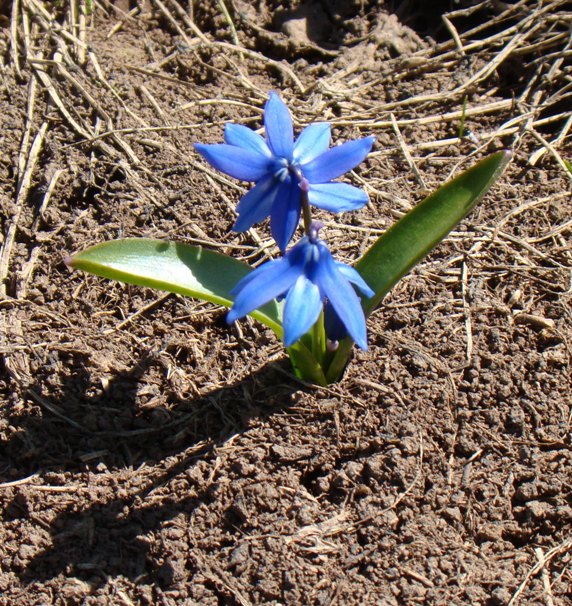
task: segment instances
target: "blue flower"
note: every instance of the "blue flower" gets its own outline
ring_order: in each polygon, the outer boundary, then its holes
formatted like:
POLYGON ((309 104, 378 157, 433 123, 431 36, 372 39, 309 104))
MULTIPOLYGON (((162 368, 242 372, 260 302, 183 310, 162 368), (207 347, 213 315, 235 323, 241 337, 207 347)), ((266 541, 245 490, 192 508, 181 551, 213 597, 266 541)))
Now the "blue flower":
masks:
POLYGON ((318 319, 325 301, 335 312, 338 319, 361 349, 367 349, 366 323, 360 300, 354 289, 353 284, 368 298, 375 294, 354 268, 334 260, 326 244, 318 238, 319 225, 313 224, 309 235, 304 237, 281 258, 267 262, 250 273, 239 282, 231 293, 235 298, 234 305, 226 317, 229 324, 276 298, 285 297, 283 316, 284 344, 288 348, 306 334, 318 319))
POLYGON ((236 124, 227 124, 225 128, 225 143, 212 145, 194 144, 197 151, 217 169, 237 179, 255 182, 255 186, 243 196, 237 207, 238 217, 232 229, 243 232, 270 215, 271 232, 280 249, 284 252, 299 222, 302 204, 302 190, 307 193, 309 204, 334 213, 361 208, 368 200, 367 194, 361 190, 348 184, 332 181, 353 168, 365 159, 376 139, 372 136, 348 142, 329 149, 331 126, 327 123, 313 123, 306 127, 294 142, 293 123, 287 107, 276 93, 271 93, 264 112, 265 139, 247 127, 236 124))

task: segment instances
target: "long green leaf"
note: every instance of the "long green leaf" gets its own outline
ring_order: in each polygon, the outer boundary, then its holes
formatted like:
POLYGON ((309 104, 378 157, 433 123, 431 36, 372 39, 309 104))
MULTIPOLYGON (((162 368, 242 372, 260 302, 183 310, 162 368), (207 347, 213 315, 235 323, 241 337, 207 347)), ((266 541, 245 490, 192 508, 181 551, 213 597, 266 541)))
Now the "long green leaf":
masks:
MULTIPOLYGON (((230 292, 240 279, 252 270, 249 266, 233 258, 198 246, 150 239, 137 238, 111 241, 93 246, 71 257, 67 262, 69 266, 100 276, 123 282, 193 297, 228 307, 232 306, 233 300, 230 292)), ((281 305, 274 301, 249 314, 272 330, 282 339, 281 305)))
MULTIPOLYGON (((383 298, 398 281, 402 277, 438 244, 476 205, 500 176, 510 159, 510 152, 500 151, 487 157, 440 188, 421 202, 404 216, 379 238, 357 263, 356 268, 364 279, 375 292, 375 296, 362 302, 366 316, 376 309, 383 298)), ((337 380, 343 371, 348 359, 352 344, 351 339, 346 338, 341 343, 326 373, 329 383, 337 380)))
POLYGON ((383 298, 398 281, 402 277, 435 247, 476 205, 499 177, 511 157, 509 152, 500 151, 486 158, 441 187, 411 210, 384 233, 356 264, 356 268, 364 279, 376 293, 374 297, 364 302, 364 309, 367 315, 376 308, 383 298))

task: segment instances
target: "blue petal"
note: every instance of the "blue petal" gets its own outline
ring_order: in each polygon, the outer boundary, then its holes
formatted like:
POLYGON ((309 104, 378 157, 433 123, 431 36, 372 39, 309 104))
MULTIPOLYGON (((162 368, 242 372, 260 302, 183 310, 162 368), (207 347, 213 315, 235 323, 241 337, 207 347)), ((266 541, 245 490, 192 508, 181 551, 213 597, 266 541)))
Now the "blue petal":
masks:
POLYGON ((276 180, 273 175, 268 175, 262 179, 249 191, 242 197, 237 206, 238 217, 232 229, 238 232, 245 231, 257 223, 269 216, 280 185, 276 180))
POLYGON ((292 156, 293 148, 293 126, 291 117, 289 111, 284 103, 276 93, 271 92, 264 111, 264 123, 267 140, 270 148, 275 155, 290 160, 292 156))
POLYGON ((299 340, 303 335, 307 333, 317 320, 322 309, 322 303, 320 295, 319 288, 303 275, 298 278, 293 286, 288 293, 284 309, 284 321, 283 325, 284 333, 284 343, 286 347, 289 347, 299 340))
POLYGON ((272 162, 266 157, 256 152, 232 145, 222 144, 209 145, 196 143, 195 148, 212 166, 228 175, 237 179, 248 181, 257 181, 265 175, 269 170, 272 162))
POLYGON ((367 350, 367 335, 365 319, 359 298, 351 285, 338 270, 325 244, 319 242, 320 250, 320 260, 316 277, 318 284, 326 296, 341 321, 353 339, 361 349, 367 350))
POLYGON ((337 269, 347 280, 353 284, 367 297, 372 297, 376 294, 368 285, 356 269, 343 263, 335 261, 335 264, 337 269))
POLYGON ((242 290, 248 286, 253 280, 258 278, 263 272, 271 272, 267 275, 273 275, 274 271, 278 271, 285 260, 281 258, 268 261, 259 267, 253 270, 242 278, 233 288, 230 292, 231 296, 235 298, 240 292, 242 290))
POLYGON ((369 152, 376 138, 371 136, 361 139, 347 142, 339 146, 331 148, 319 156, 308 163, 301 166, 304 175, 310 183, 325 183, 340 176, 353 168, 363 161, 369 152))
POLYGON ((227 315, 227 322, 231 323, 244 316, 284 293, 292 286, 303 270, 299 265, 292 265, 285 259, 279 259, 262 265, 240 281, 233 291, 238 291, 232 308, 227 315))
POLYGON ((248 149, 270 158, 272 154, 264 138, 259 135, 249 128, 243 125, 230 123, 225 126, 224 136, 226 144, 237 146, 244 149, 248 149))
POLYGON ((301 211, 301 191, 296 181, 288 177, 287 180, 280 184, 273 205, 271 213, 271 233, 278 246, 281 251, 285 250, 293 235, 299 222, 301 211))
POLYGON ((295 142, 293 150, 293 159, 303 164, 309 162, 324 152, 329 148, 330 142, 331 126, 327 123, 313 123, 304 128, 295 142))
POLYGON ((367 194, 363 190, 348 184, 335 182, 333 183, 326 183, 312 184, 309 189, 308 196, 310 204, 327 211, 334 212, 341 212, 358 209, 364 206, 368 200, 367 194))

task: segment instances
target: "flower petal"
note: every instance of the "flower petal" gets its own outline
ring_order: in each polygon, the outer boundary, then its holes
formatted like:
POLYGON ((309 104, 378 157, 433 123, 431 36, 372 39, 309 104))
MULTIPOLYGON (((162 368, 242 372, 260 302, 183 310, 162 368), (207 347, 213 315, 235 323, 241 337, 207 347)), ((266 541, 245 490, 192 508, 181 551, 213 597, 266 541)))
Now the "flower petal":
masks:
POLYGON ((250 150, 258 153, 269 158, 273 155, 272 154, 264 138, 249 128, 243 125, 231 123, 227 123, 225 127, 224 135, 225 141, 227 144, 250 150))
POLYGON ((232 145, 224 144, 209 145, 196 143, 195 148, 212 166, 221 171, 234 178, 246 181, 257 181, 267 173, 271 164, 271 160, 259 153, 232 145))
POLYGON ((338 270, 325 244, 319 242, 320 250, 320 262, 317 267, 316 280, 344 326, 357 344, 363 350, 367 350, 367 335, 365 319, 360 300, 352 286, 338 270))
POLYGON ((257 223, 269 216, 280 185, 272 174, 264 177, 249 191, 242 197, 237 206, 238 217, 232 229, 237 232, 245 231, 257 223))
POLYGON ((303 270, 303 266, 293 265, 285 259, 271 261, 259 267, 240 281, 233 291, 237 293, 233 306, 227 315, 227 322, 231 323, 244 316, 287 291, 292 286, 303 270))
POLYGON ((341 145, 331 148, 308 163, 302 164, 301 168, 304 175, 310 183, 325 183, 338 177, 362 162, 370 151, 376 137, 371 136, 361 139, 347 142, 341 145))
POLYGON ((356 269, 343 263, 335 261, 335 265, 338 270, 347 280, 353 284, 367 297, 372 297, 376 294, 368 285, 356 269))
POLYGON ((231 296, 235 298, 240 292, 242 290, 248 286, 253 280, 258 278, 263 272, 269 272, 268 275, 272 275, 277 265, 283 262, 283 258, 268 261, 259 267, 255 269, 243 277, 233 288, 230 292, 231 296))
POLYGON ((324 152, 329 148, 331 135, 331 127, 329 123, 313 123, 304 128, 295 142, 293 150, 293 159, 303 164, 309 162, 324 152))
POLYGON ((299 222, 301 211, 301 192, 296 181, 288 177, 287 180, 280 184, 272 207, 271 216, 271 233, 278 246, 281 251, 285 250, 293 235, 299 222))
POLYGON ((341 212, 358 209, 364 206, 368 201, 368 196, 363 190, 345 183, 333 182, 335 183, 327 183, 311 184, 308 194, 309 201, 312 205, 327 211, 334 212, 341 212))
POLYGON ((292 156, 293 148, 293 126, 290 113, 285 104, 276 93, 271 92, 264 111, 264 122, 267 141, 270 148, 275 155, 290 160, 292 156))
POLYGON ((320 295, 319 288, 302 274, 296 281, 294 285, 287 294, 284 310, 284 320, 283 324, 284 334, 284 343, 287 348, 292 345, 308 332, 317 320, 322 309, 322 303, 320 295))

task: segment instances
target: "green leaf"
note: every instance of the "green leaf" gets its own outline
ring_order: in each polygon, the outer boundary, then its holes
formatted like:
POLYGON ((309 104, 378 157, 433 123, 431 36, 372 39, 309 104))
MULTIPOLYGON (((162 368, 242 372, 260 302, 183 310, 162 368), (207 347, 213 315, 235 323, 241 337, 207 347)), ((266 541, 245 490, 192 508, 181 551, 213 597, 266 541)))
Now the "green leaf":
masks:
POLYGON ((288 348, 288 353, 295 375, 300 379, 304 381, 313 383, 322 386, 326 386, 328 382, 325 376, 323 367, 313 354, 308 346, 301 339, 288 348))
POLYGON ((499 177, 511 157, 510 153, 502 151, 489 156, 441 187, 411 210, 384 233, 356 264, 356 268, 369 286, 374 290, 376 296, 364 301, 364 310, 368 316, 377 307, 383 298, 398 281, 402 277, 435 247, 476 205, 499 177))
MULTIPOLYGON (((356 268, 369 286, 374 290, 375 296, 362 302, 367 317, 380 303, 389 290, 441 241, 476 205, 500 176, 512 156, 509 151, 501 151, 487 157, 440 188, 421 202, 404 216, 379 238, 357 263, 356 268)), ((326 373, 329 383, 337 380, 343 371, 350 353, 352 344, 351 339, 346 338, 341 343, 326 373)))
MULTIPOLYGON (((111 241, 95 245, 73 256, 66 261, 69 266, 100 276, 130 284, 153 288, 196 298, 229 307, 234 303, 230 292, 240 279, 252 270, 249 266, 228 256, 198 246, 152 239, 137 238, 111 241)), ((250 315, 273 330, 282 339, 281 305, 272 301, 259 310, 253 311, 250 315)))

